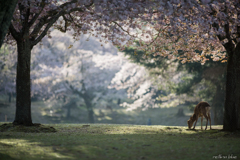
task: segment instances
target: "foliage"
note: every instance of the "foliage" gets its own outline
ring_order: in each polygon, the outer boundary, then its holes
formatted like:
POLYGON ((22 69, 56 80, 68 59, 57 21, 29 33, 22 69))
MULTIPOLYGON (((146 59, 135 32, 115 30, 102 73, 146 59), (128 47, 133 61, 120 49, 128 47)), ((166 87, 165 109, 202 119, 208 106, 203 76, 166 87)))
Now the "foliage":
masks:
POLYGON ((189 61, 195 61, 204 63, 209 59, 205 56, 212 55, 211 58, 215 61, 224 60, 226 56, 224 52, 229 42, 237 44, 239 41, 239 32, 238 28, 239 22, 239 17, 235 17, 239 12, 238 8, 239 2, 237 1, 212 1, 208 0, 200 1, 193 0, 187 1, 175 0, 165 1, 159 0, 155 5, 153 13, 146 16, 146 19, 152 19, 152 25, 149 25, 149 28, 154 28, 150 31, 144 32, 145 39, 141 37, 139 41, 140 45, 139 49, 142 50, 146 49, 150 53, 154 53, 154 55, 158 55, 169 56, 167 58, 178 59, 185 63, 189 61), (200 54, 198 50, 204 51, 200 54))
MULTIPOLYGON (((212 95, 211 97, 213 98, 215 93, 216 93, 216 85, 220 85, 223 89, 224 91, 224 85, 226 81, 226 73, 225 71, 226 65, 225 63, 215 62, 211 60, 210 60, 205 63, 205 65, 202 65, 198 63, 187 63, 184 65, 179 65, 178 67, 178 71, 187 70, 187 72, 189 76, 186 75, 182 80, 177 89, 177 94, 186 93, 192 94, 196 87, 193 87, 202 84, 204 84, 208 87, 201 88, 206 90, 206 96, 204 97, 209 97, 208 93, 212 95)), ((204 92, 205 91, 201 92, 204 93, 204 92)))
MULTIPOLYGON (((173 89, 176 82, 176 79, 172 79, 176 74, 177 73, 173 71, 176 70, 176 62, 163 57, 159 55, 160 56, 155 56, 152 54, 148 54, 144 51, 138 50, 139 45, 140 44, 136 41, 135 45, 131 47, 126 47, 123 51, 125 55, 131 62, 135 63, 144 67, 147 71, 144 77, 140 77, 142 78, 146 77, 144 81, 140 81, 139 78, 135 83, 145 82, 141 84, 143 85, 147 82, 150 84, 146 86, 145 92, 141 92, 141 95, 138 94, 134 96, 135 100, 132 104, 125 104, 123 105, 128 106, 129 109, 143 108, 143 109, 159 107, 159 103, 163 102, 159 98, 159 97, 164 96, 166 96, 173 92, 173 89)), ((130 77, 128 81, 134 82, 135 77, 130 77)), ((141 89, 141 87, 137 88, 132 87, 132 90, 136 91, 141 89)))
MULTIPOLYGON (((182 103, 188 103, 190 102, 195 104, 198 100, 210 102, 214 110, 223 110, 223 105, 218 105, 224 103, 224 97, 225 89, 224 85, 226 81, 226 75, 225 70, 227 64, 219 62, 215 62, 211 59, 204 64, 206 65, 201 65, 200 63, 194 62, 184 64, 184 65, 177 61, 172 60, 171 62, 166 58, 159 55, 149 54, 149 56, 146 52, 137 50, 138 46, 138 42, 136 42, 136 48, 125 48, 124 52, 129 58, 129 59, 135 63, 143 65, 155 78, 155 83, 158 84, 159 94, 155 96, 159 100, 160 104, 163 96, 161 93, 163 91, 168 91, 168 94, 175 93, 179 95, 183 94, 187 94, 188 97, 192 97, 193 95, 197 98, 191 100, 189 99, 185 99, 186 101, 182 103), (169 71, 175 67, 174 75, 181 74, 178 81, 172 81, 173 77, 169 71), (173 89, 168 90, 161 85, 166 84, 168 87, 173 89), (164 83, 163 84, 162 76, 166 79, 168 83, 164 83), (176 62, 175 66, 170 65, 176 62)), ((215 116, 219 117, 219 121, 223 115, 217 115, 216 116, 214 112, 214 118, 215 116)), ((216 122, 214 123, 218 123, 222 124, 222 122, 216 122)))
POLYGON ((137 41, 136 43, 136 47, 126 47, 123 51, 128 58, 135 63, 140 64, 144 66, 149 69, 154 68, 158 68, 164 70, 166 70, 168 67, 167 59, 159 55, 155 56, 153 55, 155 54, 148 54, 145 52, 141 50, 138 50, 139 45, 137 41))

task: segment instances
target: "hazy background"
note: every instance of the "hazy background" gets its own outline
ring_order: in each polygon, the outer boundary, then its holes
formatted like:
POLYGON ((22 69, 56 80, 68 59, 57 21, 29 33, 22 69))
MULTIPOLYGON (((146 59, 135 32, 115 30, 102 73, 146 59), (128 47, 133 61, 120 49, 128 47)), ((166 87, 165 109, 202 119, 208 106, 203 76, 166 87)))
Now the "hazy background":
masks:
MULTIPOLYGON (((157 57, 147 56, 141 51, 134 52, 133 48, 127 48, 125 51, 121 52, 115 47, 108 43, 100 42, 96 39, 87 35, 81 36, 79 41, 73 41, 71 33, 62 33, 55 30, 51 32, 52 39, 44 38, 40 45, 35 46, 32 52, 31 69, 32 93, 32 118, 34 123, 103 123, 126 124, 155 125, 174 125, 187 126, 187 121, 193 112, 193 107, 200 101, 208 101, 212 107, 212 124, 222 124, 223 114, 223 106, 225 90, 225 72, 226 64, 218 62, 209 61, 203 66, 199 63, 189 63, 182 65, 179 61, 169 60, 164 57, 157 57)), ((9 46, 2 46, 0 53, 0 121, 13 122, 15 114, 15 84, 17 56, 16 48, 9 46)))

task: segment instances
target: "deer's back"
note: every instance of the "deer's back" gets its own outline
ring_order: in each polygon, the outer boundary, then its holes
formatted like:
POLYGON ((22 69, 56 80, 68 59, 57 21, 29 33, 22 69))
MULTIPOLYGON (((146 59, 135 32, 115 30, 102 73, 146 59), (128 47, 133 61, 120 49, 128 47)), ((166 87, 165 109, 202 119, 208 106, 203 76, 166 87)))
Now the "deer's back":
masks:
POLYGON ((195 113, 200 117, 202 117, 204 112, 206 112, 206 115, 210 114, 210 105, 206 102, 201 102, 195 107, 194 112, 195 113))

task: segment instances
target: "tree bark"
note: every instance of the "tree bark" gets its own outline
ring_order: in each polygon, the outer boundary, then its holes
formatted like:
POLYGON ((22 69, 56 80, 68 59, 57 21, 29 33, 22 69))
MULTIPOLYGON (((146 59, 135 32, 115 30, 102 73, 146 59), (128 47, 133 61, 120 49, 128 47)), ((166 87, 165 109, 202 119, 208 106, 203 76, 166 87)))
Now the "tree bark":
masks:
POLYGON ((30 126, 33 125, 31 115, 31 89, 30 72, 31 48, 30 43, 28 39, 29 38, 26 38, 21 41, 17 41, 18 55, 17 71, 16 80, 16 110, 15 119, 13 123, 13 124, 30 126))
POLYGON ((214 124, 217 125, 223 125, 223 116, 224 102, 224 98, 225 90, 221 89, 222 88, 220 84, 216 84, 217 89, 216 90, 213 100, 212 105, 214 115, 213 120, 214 118, 214 124))
POLYGON ((236 47, 234 56, 235 62, 234 60, 235 70, 235 78, 236 86, 235 91, 236 95, 235 100, 235 104, 237 112, 237 129, 240 130, 240 43, 238 43, 237 47, 236 47))
POLYGON ((235 48, 232 44, 226 44, 225 46, 227 53, 228 58, 227 65, 227 71, 226 88, 226 92, 224 110, 224 115, 223 128, 224 130, 233 131, 240 129, 240 83, 240 64, 239 66, 240 58, 240 44, 239 42, 235 48))
POLYGON ((0 8, 0 49, 2 45, 2 44, 9 27, 16 5, 18 1, 19 0, 0 0, 0 5, 1 3, 0 8))

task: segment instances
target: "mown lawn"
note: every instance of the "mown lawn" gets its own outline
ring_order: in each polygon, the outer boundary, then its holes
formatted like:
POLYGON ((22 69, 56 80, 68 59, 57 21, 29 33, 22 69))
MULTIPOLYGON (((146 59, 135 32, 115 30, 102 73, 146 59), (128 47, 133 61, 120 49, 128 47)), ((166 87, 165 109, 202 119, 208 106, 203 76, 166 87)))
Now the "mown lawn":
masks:
POLYGON ((20 159, 24 160, 47 159, 55 159, 98 160, 113 160, 117 159, 136 160, 153 160, 190 159, 194 160, 203 159, 240 159, 240 132, 224 132, 219 130, 223 127, 221 126, 212 126, 213 130, 200 131, 199 125, 195 130, 188 130, 187 127, 151 125, 153 126, 137 125, 126 125, 92 124, 88 125, 80 124, 57 124, 53 125, 46 125, 29 128, 30 127, 22 128, 8 128, 3 130, 3 126, 0 135, 0 159, 5 160, 20 159), (48 130, 43 127, 53 127, 48 130), (55 128, 57 132, 49 132, 54 130, 52 129, 55 128))

